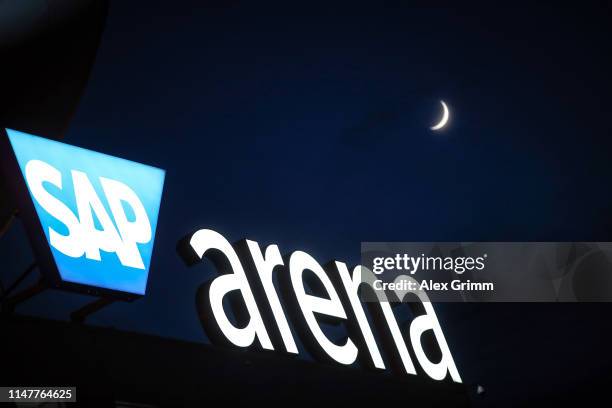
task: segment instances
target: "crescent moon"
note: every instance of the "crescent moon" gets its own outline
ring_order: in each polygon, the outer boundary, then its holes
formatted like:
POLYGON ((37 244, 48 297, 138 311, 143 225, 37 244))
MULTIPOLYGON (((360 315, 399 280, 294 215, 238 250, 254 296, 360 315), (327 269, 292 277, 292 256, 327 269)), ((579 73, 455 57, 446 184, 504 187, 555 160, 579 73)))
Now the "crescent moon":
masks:
POLYGON ((441 100, 440 102, 442 106, 443 110, 443 114, 441 119, 438 124, 434 125, 435 126, 430 127, 430 129, 435 131, 443 128, 447 123, 449 119, 449 110, 447 106, 444 101, 441 100))

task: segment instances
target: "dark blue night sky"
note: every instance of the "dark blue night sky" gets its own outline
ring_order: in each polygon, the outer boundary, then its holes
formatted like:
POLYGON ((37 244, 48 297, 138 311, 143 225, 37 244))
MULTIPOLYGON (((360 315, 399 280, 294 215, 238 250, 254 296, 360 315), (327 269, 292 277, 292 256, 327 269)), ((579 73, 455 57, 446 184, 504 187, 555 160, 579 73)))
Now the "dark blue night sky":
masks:
MULTIPOLYGON (((167 172, 147 296, 131 304, 114 304, 96 315, 91 323, 195 341, 207 341, 195 312, 194 290, 213 272, 210 264, 187 269, 175 251, 176 241, 197 227, 213 228, 232 241, 247 237, 264 245, 275 243, 285 252, 303 249, 322 262, 335 259, 357 264, 361 241, 612 241, 611 93, 608 6, 581 10, 541 6, 475 5, 433 6, 402 3, 276 5, 175 2, 112 2, 92 75, 64 140, 68 143, 164 168, 167 172), (440 98, 452 109, 450 126, 438 134, 428 129, 440 116, 440 98)), ((598 354, 610 337, 593 335, 610 332, 608 305, 445 305, 436 308, 460 372, 468 383, 485 383, 493 402, 508 397, 507 384, 538 383, 543 395, 566 384, 584 381, 610 367, 611 359, 598 354), (521 366, 527 360, 537 361, 528 370, 521 366), (604 358, 584 367, 584 360, 604 358), (580 341, 579 350, 567 346, 580 341)), ((18 311, 64 319, 87 299, 83 296, 51 292, 24 304, 18 311)), ((20 225, 3 238, 2 255, 13 252, 15 270, 2 275, 8 281, 32 261, 20 225)))

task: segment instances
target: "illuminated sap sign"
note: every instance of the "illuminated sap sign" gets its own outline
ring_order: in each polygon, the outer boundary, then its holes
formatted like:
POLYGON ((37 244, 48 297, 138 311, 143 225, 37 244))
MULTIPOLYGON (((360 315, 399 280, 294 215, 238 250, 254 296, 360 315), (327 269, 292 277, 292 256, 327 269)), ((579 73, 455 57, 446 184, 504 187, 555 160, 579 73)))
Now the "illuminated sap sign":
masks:
POLYGON ((365 267, 357 266, 351 272, 345 263, 335 261, 322 266, 308 252, 296 251, 283 257, 276 245, 269 245, 264 252, 256 241, 244 240, 232 245, 220 233, 203 228, 179 242, 177 249, 188 264, 194 264, 206 257, 213 261, 220 275, 205 283, 198 292, 197 301, 202 324, 213 342, 246 348, 255 346, 267 350, 279 349, 290 354, 298 354, 294 330, 313 357, 349 366, 358 360, 363 366, 383 370, 389 364, 395 371, 415 375, 417 371, 405 340, 409 337, 414 355, 423 371, 432 379, 442 380, 448 377, 460 384, 461 379, 432 305, 425 293, 421 292, 413 303, 403 303, 397 307, 410 307, 414 318, 406 332, 402 332, 391 303, 379 296, 379 302, 362 304, 358 290, 367 289, 365 282, 374 282, 377 276, 365 267), (331 323, 344 326, 348 335, 341 340, 328 335, 322 323, 331 323), (425 350, 432 346, 432 340, 439 351, 433 361, 425 350), (385 346, 386 362, 375 338, 375 331, 385 346))
POLYGON ((12 130, 6 130, 8 138, 35 210, 36 215, 51 253, 60 283, 64 282, 89 288, 120 292, 130 295, 141 295, 145 293, 164 179, 164 171, 153 167, 12 130))

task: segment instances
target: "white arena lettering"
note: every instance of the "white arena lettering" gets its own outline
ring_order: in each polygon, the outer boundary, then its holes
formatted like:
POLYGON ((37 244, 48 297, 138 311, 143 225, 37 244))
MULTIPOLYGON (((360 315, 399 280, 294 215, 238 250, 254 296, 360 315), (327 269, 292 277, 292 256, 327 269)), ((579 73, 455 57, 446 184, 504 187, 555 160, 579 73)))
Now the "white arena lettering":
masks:
POLYGON ((449 374, 453 382, 461 383, 461 379, 432 305, 424 292, 417 293, 418 300, 425 312, 413 319, 406 333, 402 333, 390 303, 379 296, 379 301, 367 305, 379 308, 378 319, 372 318, 377 333, 385 332, 391 341, 384 343, 394 345, 385 354, 396 361, 384 361, 366 314, 367 310, 357 294, 362 284, 376 281, 376 274, 364 267, 358 266, 350 270, 344 263, 336 261, 322 265, 305 251, 295 251, 283 257, 276 245, 270 245, 264 251, 257 242, 245 240, 232 245, 221 234, 209 229, 201 229, 189 236, 178 247, 188 263, 195 263, 205 257, 213 261, 220 275, 205 284, 198 303, 200 315, 211 340, 244 348, 253 346, 272 351, 280 347, 287 353, 298 354, 294 333, 298 335, 313 357, 348 365, 355 363, 360 353, 367 353, 368 366, 383 370, 390 364, 400 367, 405 374, 416 375, 416 370, 404 338, 408 336, 417 361, 424 372, 433 380, 444 380, 449 374), (442 356, 438 362, 432 362, 424 351, 422 337, 426 331, 432 331, 442 356), (321 324, 328 321, 353 328, 350 335, 339 341, 329 338, 321 324), (228 314, 227 303, 235 304, 237 295, 241 305, 238 311, 228 314), (226 296, 231 297, 234 302, 225 302, 226 296), (236 314, 240 324, 231 319, 236 314), (274 284, 277 276, 279 289, 274 284))

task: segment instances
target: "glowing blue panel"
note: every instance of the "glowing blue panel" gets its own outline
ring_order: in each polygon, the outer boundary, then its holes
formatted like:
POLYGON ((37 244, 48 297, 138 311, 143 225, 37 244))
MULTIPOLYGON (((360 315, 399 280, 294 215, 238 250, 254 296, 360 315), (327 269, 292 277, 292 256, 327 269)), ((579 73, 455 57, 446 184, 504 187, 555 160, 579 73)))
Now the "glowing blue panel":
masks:
POLYGON ((164 170, 24 133, 7 129, 8 136, 62 280, 68 282, 140 295, 145 294, 165 174, 164 170))

